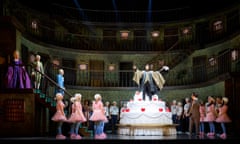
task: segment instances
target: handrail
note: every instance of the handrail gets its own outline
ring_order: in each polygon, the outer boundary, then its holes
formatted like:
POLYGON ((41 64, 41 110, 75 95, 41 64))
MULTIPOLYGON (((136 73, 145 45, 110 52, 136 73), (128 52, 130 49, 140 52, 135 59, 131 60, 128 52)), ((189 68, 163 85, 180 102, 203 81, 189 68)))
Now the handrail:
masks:
POLYGON ((29 66, 33 69, 39 73, 45 78, 53 84, 58 88, 64 91, 64 94, 66 94, 70 97, 72 97, 72 94, 71 94, 65 89, 59 86, 59 84, 57 83, 47 75, 44 73, 43 73, 37 69, 35 68, 34 68, 33 64, 28 64, 28 66, 29 66))

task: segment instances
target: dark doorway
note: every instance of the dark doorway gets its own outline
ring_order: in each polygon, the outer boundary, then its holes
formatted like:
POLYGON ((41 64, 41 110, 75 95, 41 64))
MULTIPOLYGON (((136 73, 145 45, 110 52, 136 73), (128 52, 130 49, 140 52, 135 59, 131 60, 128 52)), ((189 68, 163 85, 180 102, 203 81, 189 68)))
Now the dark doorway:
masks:
POLYGON ((207 59, 206 55, 202 55, 204 56, 198 56, 193 58, 193 79, 195 83, 198 82, 204 82, 206 79, 206 59, 207 59))
POLYGON ((218 61, 217 59, 218 67, 218 74, 223 74, 231 71, 231 52, 227 50, 219 52, 218 61))
POLYGON ((62 64, 64 71, 64 83, 70 85, 75 85, 76 83, 76 64, 75 60, 70 60, 64 59, 62 60, 62 64))
POLYGON ((133 68, 132 70, 133 66, 133 63, 131 62, 120 62, 119 67, 120 72, 119 73, 119 78, 120 86, 126 87, 133 86, 133 68))
POLYGON ((91 60, 90 63, 90 72, 91 86, 95 86, 98 87, 98 86, 102 86, 104 78, 104 61, 98 60, 91 60))

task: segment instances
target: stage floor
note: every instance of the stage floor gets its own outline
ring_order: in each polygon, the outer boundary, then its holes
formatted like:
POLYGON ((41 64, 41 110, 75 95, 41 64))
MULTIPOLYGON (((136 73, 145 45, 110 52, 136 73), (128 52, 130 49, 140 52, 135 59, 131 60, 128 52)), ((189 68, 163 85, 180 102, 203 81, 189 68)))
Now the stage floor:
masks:
POLYGON ((75 143, 81 143, 83 140, 85 144, 96 143, 100 144, 101 143, 117 143, 126 144, 133 143, 142 144, 144 143, 149 144, 158 143, 171 144, 175 143, 179 144, 179 142, 189 144, 189 143, 194 144, 220 144, 239 143, 240 141, 240 137, 238 136, 228 136, 227 139, 222 139, 217 136, 213 137, 208 137, 206 136, 202 137, 196 136, 192 136, 185 134, 179 134, 171 136, 131 136, 121 135, 107 134, 107 138, 102 140, 103 139, 94 139, 94 137, 84 137, 83 136, 81 140, 73 140, 68 137, 64 140, 56 140, 55 137, 4 137, 6 138, 2 137, 0 139, 0 143, 19 142, 23 141, 26 143, 31 143, 35 142, 40 143, 66 143, 70 144, 75 143))

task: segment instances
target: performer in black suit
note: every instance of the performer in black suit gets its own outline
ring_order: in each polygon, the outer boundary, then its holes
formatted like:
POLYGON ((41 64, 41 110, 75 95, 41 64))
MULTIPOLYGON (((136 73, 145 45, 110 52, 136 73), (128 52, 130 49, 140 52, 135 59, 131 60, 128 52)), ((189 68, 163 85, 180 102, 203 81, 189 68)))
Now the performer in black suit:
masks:
POLYGON ((146 98, 144 97, 149 96, 150 101, 151 100, 153 95, 158 94, 156 93, 162 89, 165 82, 165 80, 160 72, 161 71, 154 71, 151 69, 149 64, 146 64, 145 66, 145 70, 142 71, 138 70, 136 66, 133 67, 133 68, 135 71, 133 79, 138 85, 138 91, 141 92, 142 92, 143 98, 144 101, 145 99, 146 98))

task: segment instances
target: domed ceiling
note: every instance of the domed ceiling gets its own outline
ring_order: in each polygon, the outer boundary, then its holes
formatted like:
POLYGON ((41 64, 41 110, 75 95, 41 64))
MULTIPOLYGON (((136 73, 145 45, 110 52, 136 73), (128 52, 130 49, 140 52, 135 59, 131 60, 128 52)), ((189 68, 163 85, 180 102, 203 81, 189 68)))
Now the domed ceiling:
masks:
MULTIPOLYGON (((37 0, 32 1, 26 0, 18 0, 23 4, 30 7, 41 11, 48 12, 52 12, 56 6, 69 7, 82 11, 82 12, 90 10, 105 11, 109 11, 117 13, 118 17, 125 16, 117 12, 126 11, 137 11, 135 12, 145 11, 150 17, 152 12, 161 12, 162 14, 166 13, 166 18, 169 13, 174 13, 174 15, 182 15, 179 17, 174 18, 168 18, 171 20, 179 20, 182 18, 191 18, 205 15, 210 13, 219 12, 233 5, 240 3, 240 0, 211 0, 207 1, 197 0, 164 0, 166 1, 160 0, 47 0, 49 1, 37 0)), ((168 15, 170 17, 173 15, 168 15)))

